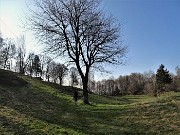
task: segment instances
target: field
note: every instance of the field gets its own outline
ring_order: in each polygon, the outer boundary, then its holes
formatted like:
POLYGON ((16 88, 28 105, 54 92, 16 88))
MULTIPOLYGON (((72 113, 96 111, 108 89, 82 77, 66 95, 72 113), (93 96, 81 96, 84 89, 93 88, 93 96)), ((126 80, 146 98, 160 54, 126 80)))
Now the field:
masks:
MULTIPOLYGON (((149 95, 141 95, 135 96, 131 95, 120 97, 99 96, 94 94, 90 94, 90 101, 92 105, 84 105, 81 99, 75 104, 72 97, 74 88, 70 87, 65 87, 50 83, 45 82, 29 77, 16 74, 8 71, 0 70, 0 134, 3 135, 65 135, 83 135, 87 134, 92 135, 134 135, 178 135, 180 132, 180 93, 176 92, 170 92, 162 94, 161 96, 156 98, 149 95)), ((79 93, 83 92, 79 89, 78 89, 79 93)))

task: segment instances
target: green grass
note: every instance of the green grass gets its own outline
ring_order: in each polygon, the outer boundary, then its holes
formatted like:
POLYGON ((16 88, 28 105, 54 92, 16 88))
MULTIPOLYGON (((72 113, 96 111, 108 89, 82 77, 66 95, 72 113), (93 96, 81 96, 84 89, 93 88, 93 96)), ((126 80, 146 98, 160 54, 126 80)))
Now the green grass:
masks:
POLYGON ((145 95, 117 97, 99 96, 94 94, 90 94, 90 101, 93 105, 84 105, 81 99, 75 104, 72 97, 74 88, 68 87, 63 87, 55 84, 44 82, 25 76, 21 76, 15 73, 2 70, 0 70, 0 134, 5 135, 71 135, 82 135, 86 134, 93 135, 97 134, 100 135, 108 134, 119 135, 178 135, 180 132, 180 93, 169 92, 164 94, 157 98, 145 95))

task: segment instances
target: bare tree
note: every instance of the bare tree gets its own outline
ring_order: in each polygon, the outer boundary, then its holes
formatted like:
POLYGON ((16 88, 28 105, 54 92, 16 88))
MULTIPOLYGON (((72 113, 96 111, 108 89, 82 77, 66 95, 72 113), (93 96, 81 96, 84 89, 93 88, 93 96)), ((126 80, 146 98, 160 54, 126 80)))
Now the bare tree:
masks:
POLYGON ((25 74, 25 70, 26 66, 25 62, 26 50, 25 41, 25 37, 24 36, 20 36, 20 38, 18 38, 18 43, 17 41, 18 46, 17 51, 16 66, 18 69, 20 74, 25 74))
POLYGON ((40 55, 35 55, 32 63, 32 68, 34 72, 36 77, 40 75, 40 78, 42 76, 41 63, 39 56, 40 55))
POLYGON ((145 82, 144 79, 143 74, 139 73, 130 73, 132 74, 128 77, 129 83, 128 92, 129 92, 135 95, 138 94, 142 94, 144 89, 145 82))
POLYGON ((30 77, 33 73, 33 61, 35 57, 35 55, 36 54, 32 53, 27 54, 26 51, 25 37, 26 36, 22 35, 18 38, 17 39, 17 47, 18 45, 17 49, 16 64, 16 69, 20 74, 24 74, 29 73, 30 77))
POLYGON ((51 70, 51 66, 53 62, 54 64, 54 62, 49 56, 46 62, 48 63, 46 63, 47 65, 46 64, 45 74, 46 78, 48 81, 49 82, 50 82, 51 70))
MULTIPOLYGON (((4 40, 1 32, 0 34, 0 53, 2 53, 2 51, 4 44, 4 40)), ((2 65, 3 61, 2 54, 0 54, 0 65, 2 65)))
POLYGON ((71 67, 70 70, 70 76, 71 82, 71 86, 74 86, 74 84, 78 84, 78 78, 79 74, 77 69, 75 67, 71 67))
POLYGON ((54 83, 57 83, 57 73, 55 69, 56 69, 56 63, 53 61, 52 60, 49 64, 48 69, 48 74, 47 74, 49 78, 51 78, 54 83))
POLYGON ((120 76, 116 79, 117 83, 117 87, 119 88, 119 94, 122 95, 126 95, 128 92, 129 80, 129 76, 127 75, 125 76, 120 76))
POLYGON ((145 94, 153 94, 155 90, 155 84, 156 76, 154 72, 150 70, 148 71, 147 71, 143 73, 143 77, 145 82, 144 90, 145 94))
POLYGON ((41 64, 42 76, 40 76, 44 78, 44 76, 46 80, 47 78, 48 83, 50 81, 49 78, 50 80, 49 69, 50 65, 53 60, 51 60, 53 59, 48 56, 44 54, 40 54, 39 56, 41 64))
POLYGON ((3 42, 4 40, 2 34, 2 33, 0 33, 0 51, 3 46, 3 42))
POLYGON ((123 58, 126 53, 126 47, 121 45, 119 31, 120 33, 120 25, 116 23, 115 19, 109 16, 107 16, 98 8, 99 4, 99 0, 43 0, 39 1, 35 0, 35 4, 37 7, 36 11, 31 10, 33 14, 27 19, 30 23, 31 29, 35 31, 36 35, 40 38, 40 40, 47 44, 46 50, 60 56, 66 56, 69 60, 71 62, 75 63, 81 77, 83 85, 83 89, 84 103, 89 105, 88 92, 88 78, 89 72, 92 67, 99 67, 102 63, 115 64, 123 64, 123 58))
POLYGON ((10 69, 10 68, 12 57, 13 59, 16 53, 16 49, 15 42, 11 39, 6 39, 2 45, 1 51, 0 53, 1 57, 0 55, 1 59, 1 62, 0 62, 3 66, 4 69, 10 69))
POLYGON ((31 77, 33 74, 33 63, 32 65, 35 55, 34 53, 29 53, 27 58, 26 58, 24 67, 23 67, 26 74, 30 75, 31 77))
POLYGON ((180 74, 180 69, 178 65, 175 69, 177 77, 178 76, 179 78, 180 74))
POLYGON ((68 68, 63 64, 58 63, 57 65, 56 63, 55 69, 54 69, 58 79, 59 79, 59 84, 62 85, 64 77, 67 75, 68 68))

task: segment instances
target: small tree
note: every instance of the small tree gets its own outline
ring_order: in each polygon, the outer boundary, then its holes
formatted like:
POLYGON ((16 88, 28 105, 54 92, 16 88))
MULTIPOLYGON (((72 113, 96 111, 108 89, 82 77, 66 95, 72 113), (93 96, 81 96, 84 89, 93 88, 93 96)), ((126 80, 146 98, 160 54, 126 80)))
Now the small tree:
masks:
POLYGON ((165 85, 168 84, 172 83, 172 80, 171 75, 170 75, 168 70, 166 69, 165 71, 164 68, 165 67, 162 63, 157 71, 156 76, 156 84, 157 88, 155 92, 155 95, 157 95, 158 91, 165 91, 165 85))
POLYGON ((47 79, 49 83, 50 81, 51 71, 51 67, 52 63, 54 63, 52 59, 49 57, 48 61, 47 59, 47 64, 45 72, 46 79, 47 79))
POLYGON ((79 74, 77 69, 75 67, 71 67, 70 70, 71 86, 74 86, 74 84, 78 84, 78 78, 79 74))
POLYGON ((52 58, 48 57, 50 56, 44 55, 40 55, 41 66, 41 70, 42 70, 44 77, 45 75, 45 80, 46 78, 49 83, 50 81, 50 69, 51 65, 53 62, 52 58))
POLYGON ((35 73, 36 77, 37 77, 39 73, 42 75, 41 65, 40 60, 38 55, 35 55, 32 65, 32 67, 35 73))
POLYGON ((60 85, 62 85, 64 77, 67 75, 68 68, 63 64, 57 63, 59 64, 56 64, 55 70, 58 80, 59 78, 60 85))
POLYGON ((51 80, 55 83, 57 83, 57 78, 58 80, 57 76, 56 67, 56 63, 53 61, 51 61, 48 66, 48 70, 47 74, 50 79, 51 77, 51 80))

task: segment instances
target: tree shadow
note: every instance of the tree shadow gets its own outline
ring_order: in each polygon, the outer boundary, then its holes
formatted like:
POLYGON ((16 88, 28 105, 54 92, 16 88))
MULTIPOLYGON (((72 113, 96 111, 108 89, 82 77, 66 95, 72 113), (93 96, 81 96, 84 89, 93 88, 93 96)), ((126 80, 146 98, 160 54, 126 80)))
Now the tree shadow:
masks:
MULTIPOLYGON (((93 103, 99 103, 96 105, 92 104, 92 106, 80 104, 75 104, 73 100, 73 90, 67 90, 72 87, 66 87, 58 86, 54 84, 51 84, 37 80, 37 85, 32 85, 30 84, 26 86, 12 88, 12 87, 1 88, 0 101, 0 105, 9 107, 17 111, 19 114, 24 115, 33 119, 33 122, 36 122, 40 127, 45 126, 38 122, 40 121, 48 125, 52 125, 65 130, 64 134, 69 134, 73 132, 79 133, 90 134, 110 134, 117 135, 121 134, 128 135, 128 134, 135 135, 150 135, 157 134, 158 131, 153 130, 154 126, 150 125, 154 123, 148 123, 151 117, 153 119, 154 115, 146 118, 146 114, 143 113, 149 108, 140 105, 136 106, 127 107, 120 106, 117 104, 124 105, 134 103, 134 101, 138 101, 142 99, 138 96, 126 97, 116 99, 113 97, 103 97, 95 95, 90 95, 90 98, 92 98, 93 103), (51 88, 51 90, 46 90, 46 88, 51 88), (100 102, 103 105, 99 105, 100 102)), ((9 131, 10 133, 13 128, 13 132, 18 133, 19 127, 23 127, 22 131, 19 131, 23 134, 27 132, 31 131, 36 134, 36 130, 38 134, 51 134, 55 130, 48 129, 49 133, 44 132, 37 129, 31 129, 31 127, 22 123, 15 124, 4 117, 0 116, 0 118, 3 122, 9 131)), ((157 106, 152 106, 153 109, 157 106)), ((162 132, 163 135, 166 132, 162 132)), ((158 114, 159 119, 161 118, 158 114)), ((157 130, 159 129, 155 128, 157 130)))
POLYGON ((0 86, 11 87, 20 87, 25 86, 29 83, 16 75, 18 75, 18 74, 13 72, 0 69, 0 86))

